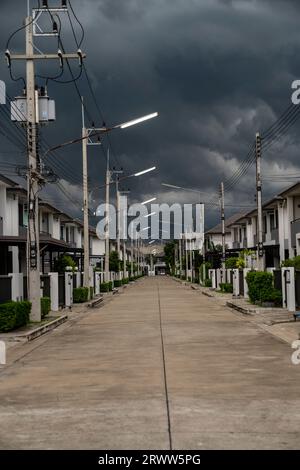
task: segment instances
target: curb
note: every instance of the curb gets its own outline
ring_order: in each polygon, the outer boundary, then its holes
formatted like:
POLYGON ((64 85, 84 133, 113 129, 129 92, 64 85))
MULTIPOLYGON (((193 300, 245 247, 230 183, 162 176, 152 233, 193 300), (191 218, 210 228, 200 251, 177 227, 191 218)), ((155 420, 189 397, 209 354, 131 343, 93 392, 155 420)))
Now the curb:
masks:
POLYGON ((241 313, 247 315, 252 315, 256 313, 258 313, 254 310, 246 309, 240 306, 236 305, 236 304, 229 301, 227 301, 226 304, 228 307, 240 312, 241 313))
POLYGON ((39 337, 56 328, 67 321, 68 319, 68 315, 64 315, 42 326, 36 328, 28 333, 17 335, 14 337, 10 338, 16 341, 25 341, 29 342, 39 337))

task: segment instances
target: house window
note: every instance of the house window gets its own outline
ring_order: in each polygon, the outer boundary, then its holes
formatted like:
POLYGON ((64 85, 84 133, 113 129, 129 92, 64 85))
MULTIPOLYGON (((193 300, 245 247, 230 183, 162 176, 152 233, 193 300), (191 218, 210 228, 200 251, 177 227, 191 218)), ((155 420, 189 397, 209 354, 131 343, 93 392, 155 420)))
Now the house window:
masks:
POLYGON ((60 239, 63 240, 64 240, 64 227, 62 226, 60 226, 60 239))
POLYGON ((267 231, 267 218, 265 215, 263 218, 263 232, 266 233, 267 231))
POLYGON ((275 212, 270 214, 270 226, 271 230, 275 230, 278 226, 278 213, 276 210, 275 212))

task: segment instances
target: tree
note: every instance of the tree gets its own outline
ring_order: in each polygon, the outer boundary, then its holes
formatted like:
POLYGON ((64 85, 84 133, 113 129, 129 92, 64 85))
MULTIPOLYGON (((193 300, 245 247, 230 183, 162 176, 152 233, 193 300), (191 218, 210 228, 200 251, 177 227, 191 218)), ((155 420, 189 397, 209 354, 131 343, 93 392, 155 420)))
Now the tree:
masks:
POLYGON ((116 251, 111 251, 109 257, 109 269, 111 272, 115 272, 115 273, 120 271, 120 260, 116 251))
POLYGON ((167 269, 167 271, 172 273, 173 275, 175 271, 174 253, 175 255, 175 245, 176 245, 174 241, 167 243, 164 247, 164 256, 167 269))
POLYGON ((76 263, 71 256, 67 255, 60 255, 54 262, 54 271, 60 273, 64 273, 67 269, 65 268, 72 268, 72 271, 75 271, 76 265, 76 263))

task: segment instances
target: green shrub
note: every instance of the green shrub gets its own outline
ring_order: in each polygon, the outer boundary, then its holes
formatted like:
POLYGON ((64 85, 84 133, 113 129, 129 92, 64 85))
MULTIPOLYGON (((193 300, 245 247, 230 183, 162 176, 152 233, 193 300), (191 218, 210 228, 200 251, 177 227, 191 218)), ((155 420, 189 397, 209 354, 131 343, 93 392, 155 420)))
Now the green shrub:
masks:
POLYGON ((110 281, 108 282, 107 282, 100 284, 100 292, 108 292, 112 291, 112 282, 110 281))
POLYGON ((114 283, 114 287, 117 287, 115 288, 121 287, 123 283, 122 284, 122 280, 115 280, 114 283))
POLYGON ((227 259, 226 258, 225 265, 226 269, 235 269, 237 268, 237 264, 239 260, 239 258, 237 257, 231 257, 227 259))
POLYGON ((82 303, 88 301, 88 297, 89 289, 88 287, 79 287, 73 289, 73 302, 76 303, 82 303))
POLYGON ((92 287, 90 287, 90 299, 93 299, 94 297, 94 288, 92 287))
POLYGON ((129 278, 123 278, 122 280, 122 284, 128 284, 129 282, 129 278))
POLYGON ((204 282, 204 286, 207 287, 212 287, 212 280, 209 278, 207 278, 204 282))
POLYGON ((212 269, 212 263, 208 262, 204 262, 206 263, 202 263, 199 268, 199 273, 201 281, 203 282, 203 276, 205 270, 205 277, 208 278, 208 273, 209 269, 212 269))
POLYGON ((0 332, 6 332, 24 326, 29 322, 29 318, 31 309, 31 303, 27 301, 21 302, 10 302, 0 305, 0 332))
POLYGON ((281 263, 281 267, 294 267, 296 269, 300 269, 300 256, 296 256, 296 257, 289 259, 286 260, 281 263))
POLYGON ((229 283, 220 283, 220 288, 221 292, 226 293, 233 293, 233 285, 229 283))
POLYGON ((246 278, 248 286, 248 292, 250 300, 253 303, 273 302, 277 305, 281 305, 282 301, 282 296, 280 290, 274 289, 273 282, 273 273, 254 271, 248 273, 246 278))
POLYGON ((274 303, 275 306, 282 306, 282 293, 280 290, 273 288, 270 292, 266 297, 264 301, 266 302, 270 302, 274 303))
POLYGON ((51 309, 51 299, 47 297, 43 297, 42 299, 41 297, 41 317, 42 319, 47 316, 51 309))

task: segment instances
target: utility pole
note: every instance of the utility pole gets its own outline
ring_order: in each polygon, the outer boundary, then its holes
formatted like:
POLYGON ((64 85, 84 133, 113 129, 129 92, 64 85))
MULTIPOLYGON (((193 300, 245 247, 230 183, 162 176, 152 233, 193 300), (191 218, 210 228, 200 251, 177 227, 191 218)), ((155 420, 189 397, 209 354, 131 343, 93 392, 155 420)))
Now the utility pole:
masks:
POLYGON ((193 259, 192 242, 192 233, 191 231, 190 246, 190 261, 191 277, 191 282, 193 282, 193 259))
POLYGON ((131 277, 133 277, 133 235, 131 238, 131 277))
POLYGON ((110 273, 109 268, 110 244, 110 235, 109 231, 110 221, 109 206, 110 190, 111 176, 109 156, 109 150, 108 148, 107 154, 107 158, 106 181, 106 222, 105 245, 105 278, 106 282, 109 282, 110 273))
POLYGON ((221 186, 221 197, 220 201, 221 209, 221 215, 222 235, 222 268, 225 269, 226 253, 226 242, 225 223, 225 205, 224 188, 224 184, 222 181, 221 186))
MULTIPOLYGON (((88 131, 85 127, 84 110, 83 101, 82 97, 82 155, 83 195, 83 207, 84 229, 84 266, 83 281, 83 285, 89 289, 90 285, 89 276, 89 264, 90 266, 89 258, 90 254, 89 245, 89 218, 88 209, 89 211, 88 202, 88 177, 87 154, 87 145, 88 131)), ((90 289, 88 292, 88 299, 90 296, 90 289)))
POLYGON ((189 261, 188 250, 187 239, 187 235, 185 232, 185 253, 186 269, 186 281, 188 281, 188 277, 189 261))
POLYGON ((180 278, 181 280, 182 272, 182 241, 180 237, 179 242, 179 266, 180 274, 180 278))
POLYGON ((39 231, 39 207, 38 194, 40 187, 45 181, 40 172, 40 164, 38 152, 38 136, 39 112, 39 94, 35 84, 35 60, 55 60, 61 65, 64 59, 79 59, 82 67, 82 60, 85 56, 79 49, 76 54, 64 54, 60 51, 54 54, 35 54, 34 41, 34 36, 58 36, 57 26, 53 22, 53 31, 49 32, 43 32, 41 28, 37 28, 37 22, 40 16, 44 13, 58 13, 68 11, 66 7, 53 9, 33 9, 33 13, 30 17, 30 5, 27 1, 27 17, 25 18, 26 32, 26 50, 25 54, 11 54, 8 49, 5 53, 9 68, 13 60, 26 62, 26 100, 27 108, 24 120, 27 126, 28 167, 27 178, 28 218, 26 256, 27 261, 28 291, 28 298, 32 305, 30 319, 36 322, 41 322, 40 291, 40 254, 39 231))
POLYGON ((28 199, 28 219, 27 242, 27 264, 28 286, 28 298, 32 304, 31 319, 37 322, 41 322, 40 291, 40 264, 39 229, 39 208, 38 197, 39 187, 40 169, 37 152, 37 136, 38 114, 37 110, 38 102, 38 97, 35 88, 35 69, 34 60, 27 58, 33 55, 34 51, 33 46, 33 30, 32 19, 29 15, 26 20, 26 83, 27 105, 27 133, 28 155, 27 195, 28 199))
POLYGON ((262 192, 261 169, 261 137, 258 132, 256 135, 256 144, 255 148, 256 152, 256 184, 257 206, 257 267, 259 271, 264 271, 264 261, 263 238, 263 229, 262 206, 262 192))

